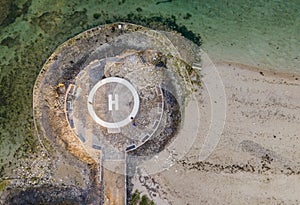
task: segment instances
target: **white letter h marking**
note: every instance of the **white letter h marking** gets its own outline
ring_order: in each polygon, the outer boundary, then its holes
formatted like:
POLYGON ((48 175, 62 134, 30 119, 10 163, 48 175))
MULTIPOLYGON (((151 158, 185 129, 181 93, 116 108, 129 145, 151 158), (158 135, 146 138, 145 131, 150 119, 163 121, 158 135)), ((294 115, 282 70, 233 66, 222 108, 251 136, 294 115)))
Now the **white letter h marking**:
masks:
POLYGON ((112 100, 112 96, 110 93, 108 96, 108 101, 109 99, 108 103, 109 107, 109 111, 112 111, 112 106, 114 105, 115 106, 115 110, 119 110, 118 98, 118 94, 115 94, 114 97, 116 99, 112 100))

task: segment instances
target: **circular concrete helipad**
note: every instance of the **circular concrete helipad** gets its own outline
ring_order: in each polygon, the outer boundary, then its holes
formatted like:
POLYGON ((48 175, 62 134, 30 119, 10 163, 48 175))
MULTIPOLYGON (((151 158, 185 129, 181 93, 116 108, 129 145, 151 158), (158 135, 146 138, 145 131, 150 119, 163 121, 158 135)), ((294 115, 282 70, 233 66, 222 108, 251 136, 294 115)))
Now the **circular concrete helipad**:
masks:
POLYGON ((192 65, 200 65, 200 48, 177 33, 153 30, 137 25, 122 23, 115 23, 94 28, 84 32, 64 43, 51 55, 38 76, 34 89, 33 101, 35 122, 40 136, 46 137, 53 143, 66 146, 70 152, 82 160, 90 164, 99 163, 101 167, 100 177, 93 177, 101 180, 101 193, 114 204, 124 204, 126 197, 126 184, 121 186, 115 179, 119 179, 125 183, 125 175, 134 175, 137 166, 141 166, 146 163, 144 171, 154 173, 170 166, 170 157, 175 155, 179 158, 187 153, 197 133, 198 121, 197 105, 198 99, 194 99, 194 92, 201 89, 199 71, 194 69, 192 65), (155 165, 146 166, 152 160, 155 165), (153 160, 154 156, 158 157, 159 161, 153 160))
POLYGON ((161 86, 164 81, 165 70, 154 66, 145 60, 151 54, 155 54, 156 50, 146 53, 125 50, 117 56, 93 60, 85 65, 83 69, 79 72, 74 80, 68 87, 66 94, 66 108, 67 120, 80 140, 88 146, 107 152, 112 152, 117 153, 138 147, 145 143, 159 128, 163 113, 164 105, 163 91, 161 86))
MULTIPOLYGON (((149 159, 172 145, 177 138, 187 141, 187 135, 191 142, 197 133, 186 134, 193 122, 197 125, 197 121, 188 117, 190 113, 197 116, 197 110, 187 110, 193 101, 193 94, 195 90, 201 90, 199 70, 193 69, 193 64, 200 65, 200 48, 177 33, 152 30, 141 26, 124 23, 117 23, 93 28, 67 41, 54 52, 45 64, 35 84, 33 101, 35 119, 40 136, 45 136, 57 144, 61 144, 61 140, 80 158, 85 161, 89 158, 89 162, 98 160, 101 151, 101 160, 106 162, 110 160, 125 160, 126 155, 136 156, 137 160, 149 159), (184 125, 188 125, 187 129, 184 125)), ((181 153, 186 153, 190 146, 174 146, 182 149, 181 153)))
POLYGON ((126 80, 121 78, 115 77, 110 77, 102 80, 97 83, 92 89, 89 94, 88 99, 88 109, 89 113, 95 122, 104 127, 108 128, 117 129, 122 127, 132 122, 137 114, 139 107, 139 97, 137 92, 133 85, 126 80))

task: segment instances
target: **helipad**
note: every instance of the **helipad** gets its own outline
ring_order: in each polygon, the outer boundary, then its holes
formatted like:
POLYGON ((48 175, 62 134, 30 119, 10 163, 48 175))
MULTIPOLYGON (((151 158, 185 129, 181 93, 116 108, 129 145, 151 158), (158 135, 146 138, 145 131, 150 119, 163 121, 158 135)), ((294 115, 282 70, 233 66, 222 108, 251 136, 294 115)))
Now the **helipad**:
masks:
POLYGON ((88 110, 92 118, 100 125, 107 128, 117 129, 129 124, 134 122, 133 121, 138 112, 139 106, 139 97, 137 92, 133 85, 126 80, 121 78, 114 77, 110 77, 102 80, 97 83, 92 89, 88 97, 88 110))
MULTIPOLYGON (((82 142, 89 146, 107 152, 114 153, 124 152, 131 147, 131 150, 140 146, 146 142, 157 130, 160 125, 164 107, 162 87, 165 70, 154 66, 147 61, 148 54, 134 51, 124 51, 119 55, 112 58, 107 58, 93 61, 86 65, 84 69, 79 73, 72 84, 70 84, 66 94, 66 112, 68 121, 74 132, 82 142), (141 62, 141 58, 146 58, 142 61, 141 62)), ((150 52, 155 55, 155 50, 150 52)))

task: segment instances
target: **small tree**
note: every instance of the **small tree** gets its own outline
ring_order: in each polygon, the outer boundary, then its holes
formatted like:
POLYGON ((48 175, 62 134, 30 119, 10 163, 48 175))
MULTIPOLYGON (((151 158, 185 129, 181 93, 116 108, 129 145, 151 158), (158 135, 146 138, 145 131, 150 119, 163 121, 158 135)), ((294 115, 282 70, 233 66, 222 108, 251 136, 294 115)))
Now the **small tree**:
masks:
POLYGON ((140 205, 148 205, 148 201, 149 201, 147 196, 145 195, 143 195, 140 202, 140 205))
POLYGON ((135 190, 135 191, 132 196, 132 199, 130 204, 133 205, 155 205, 153 201, 148 198, 147 195, 143 195, 141 198, 140 193, 138 190, 135 190))
POLYGON ((137 190, 135 190, 134 194, 132 196, 131 205, 138 205, 138 203, 140 200, 140 192, 137 190))

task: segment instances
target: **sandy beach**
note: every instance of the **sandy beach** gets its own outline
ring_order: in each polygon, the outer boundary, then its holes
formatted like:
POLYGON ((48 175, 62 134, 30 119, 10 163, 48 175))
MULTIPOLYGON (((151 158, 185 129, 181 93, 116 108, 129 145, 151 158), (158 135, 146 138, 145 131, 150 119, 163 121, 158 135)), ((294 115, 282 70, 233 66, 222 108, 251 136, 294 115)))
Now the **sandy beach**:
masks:
MULTIPOLYGON (((270 72, 238 64, 221 62, 223 63, 214 63, 224 85, 226 97, 226 116, 225 125, 217 145, 208 158, 203 161, 199 161, 199 155, 210 128, 211 118, 211 104, 217 102, 211 102, 207 87, 202 89, 200 104, 201 125, 195 142, 187 155, 180 159, 176 159, 176 164, 169 169, 153 175, 144 177, 135 177, 135 188, 142 190, 154 199, 157 204, 188 204, 192 205, 203 204, 296 204, 300 203, 300 197, 295 190, 300 189, 300 170, 299 166, 300 160, 299 128, 300 118, 300 79, 297 75, 270 72), (152 191, 146 191, 145 187, 152 187, 152 191)), ((212 69, 211 64, 204 62, 202 73, 206 73, 207 70, 212 69)))

